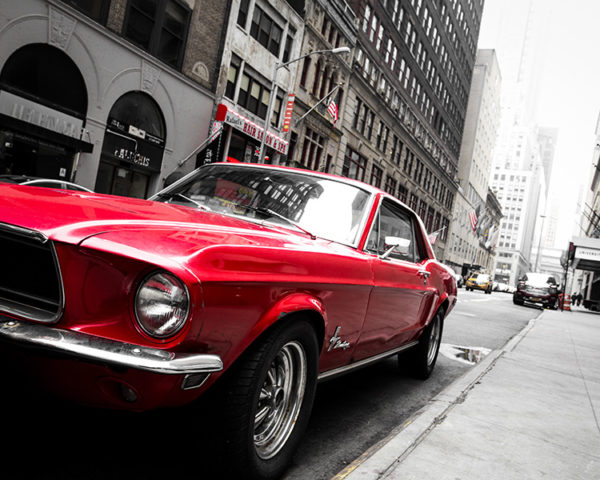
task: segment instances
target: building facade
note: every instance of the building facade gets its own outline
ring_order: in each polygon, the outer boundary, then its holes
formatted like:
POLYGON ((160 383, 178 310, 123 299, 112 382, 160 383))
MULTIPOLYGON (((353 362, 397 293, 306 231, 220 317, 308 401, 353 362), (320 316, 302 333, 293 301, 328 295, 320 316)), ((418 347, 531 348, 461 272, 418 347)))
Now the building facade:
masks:
POLYGON ((358 17, 358 37, 353 64, 353 73, 347 98, 345 120, 347 140, 339 173, 383 188, 406 203, 419 214, 429 232, 441 230, 434 248, 439 259, 445 260, 448 229, 458 185, 458 162, 483 3, 471 0, 447 2, 414 0, 409 2, 368 0, 356 0, 348 2, 358 17))
POLYGON ((478 50, 470 90, 463 140, 461 146, 458 171, 460 190, 455 207, 453 221, 450 228, 450 243, 446 263, 450 265, 459 273, 466 275, 468 270, 479 269, 487 270, 492 250, 492 239, 498 231, 499 223, 498 218, 501 214, 497 200, 488 187, 500 116, 501 75, 494 50, 478 50))
POLYGON ((213 108, 217 66, 227 2, 214 4, 205 0, 162 0, 149 4, 140 0, 101 0, 92 2, 81 0, 24 0, 17 2, 2 2, 0 19, 0 135, 3 140, 0 152, 0 167, 2 174, 21 174, 71 180, 99 192, 139 197, 145 197, 162 187, 164 179, 175 169, 183 158, 207 137, 213 108))

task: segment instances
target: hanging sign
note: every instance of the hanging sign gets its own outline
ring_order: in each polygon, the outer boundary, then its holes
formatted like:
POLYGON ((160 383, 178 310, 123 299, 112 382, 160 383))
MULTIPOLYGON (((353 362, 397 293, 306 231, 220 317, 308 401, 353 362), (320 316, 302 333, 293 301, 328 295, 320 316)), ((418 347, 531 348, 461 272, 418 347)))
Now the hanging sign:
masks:
POLYGON ((293 108, 294 103, 295 99, 295 94, 291 93, 288 95, 288 99, 285 111, 284 116, 282 131, 284 132, 288 132, 290 127, 293 108))

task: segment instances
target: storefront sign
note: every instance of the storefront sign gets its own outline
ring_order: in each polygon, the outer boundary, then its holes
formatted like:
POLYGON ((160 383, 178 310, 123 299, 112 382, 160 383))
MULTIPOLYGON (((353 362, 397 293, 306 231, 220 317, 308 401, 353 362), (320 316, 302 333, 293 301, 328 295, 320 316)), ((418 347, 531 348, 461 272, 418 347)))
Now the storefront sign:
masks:
POLYGON ((80 139, 83 126, 83 120, 77 118, 13 94, 5 91, 0 91, 0 113, 28 123, 32 124, 75 139, 80 139))
MULTIPOLYGON (((221 121, 241 131, 247 135, 257 140, 262 142, 263 134, 264 129, 260 126, 236 112, 233 111, 224 104, 220 104, 217 110, 216 121, 221 121)), ((281 138, 269 132, 265 140, 265 145, 283 154, 287 154, 288 148, 288 142, 281 138)))
POLYGON ((163 148, 151 144, 147 141, 126 136, 117 132, 112 132, 107 129, 104 140, 102 151, 103 155, 105 155, 116 160, 122 160, 137 166, 143 169, 155 172, 159 172, 161 168, 163 153, 163 148))
POLYGON ((288 100, 285 111, 284 115, 284 119, 282 129, 283 132, 287 132, 289 131, 295 98, 295 94, 290 93, 288 96, 288 100))
POLYGON ((600 250, 596 249, 589 248, 585 248, 578 246, 575 251, 575 259, 600 261, 600 250))

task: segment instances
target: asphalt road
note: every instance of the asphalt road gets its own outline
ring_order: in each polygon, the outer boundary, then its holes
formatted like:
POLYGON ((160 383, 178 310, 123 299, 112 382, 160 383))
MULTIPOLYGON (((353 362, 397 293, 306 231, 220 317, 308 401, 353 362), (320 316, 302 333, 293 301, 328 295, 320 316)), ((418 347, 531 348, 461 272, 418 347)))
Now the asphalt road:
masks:
MULTIPOLYGON (((0 410, 2 414, 2 433, 0 437, 3 471, 16 472, 11 479, 124 479, 131 480, 219 478, 219 468, 205 452, 201 444, 211 444, 201 422, 193 422, 185 411, 166 411, 137 414, 99 411, 72 406, 33 395, 13 401, 12 392, 2 391, 0 398, 0 410)), ((513 306, 511 295, 502 293, 486 295, 481 292, 467 292, 461 288, 458 304, 445 323, 442 352, 432 377, 425 382, 412 379, 399 369, 396 359, 390 359, 340 378, 320 384, 309 429, 284 479, 330 479, 370 447, 385 437, 473 365, 467 359, 476 357, 477 352, 500 348, 541 311, 533 308, 513 306), (469 355, 455 346, 475 348, 469 355)))

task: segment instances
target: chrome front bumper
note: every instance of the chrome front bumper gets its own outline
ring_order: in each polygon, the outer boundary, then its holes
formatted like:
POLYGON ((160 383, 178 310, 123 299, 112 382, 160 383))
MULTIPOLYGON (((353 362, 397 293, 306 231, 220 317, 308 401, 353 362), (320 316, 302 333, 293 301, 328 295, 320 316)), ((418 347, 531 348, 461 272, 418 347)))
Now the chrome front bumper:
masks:
POLYGON ((0 319, 0 340, 8 340, 57 352, 74 355, 75 357, 122 367, 137 369, 162 374, 188 374, 217 372, 223 370, 223 364, 219 356, 207 354, 178 353, 105 339, 78 332, 59 329, 37 324, 30 324, 14 320, 0 319))

